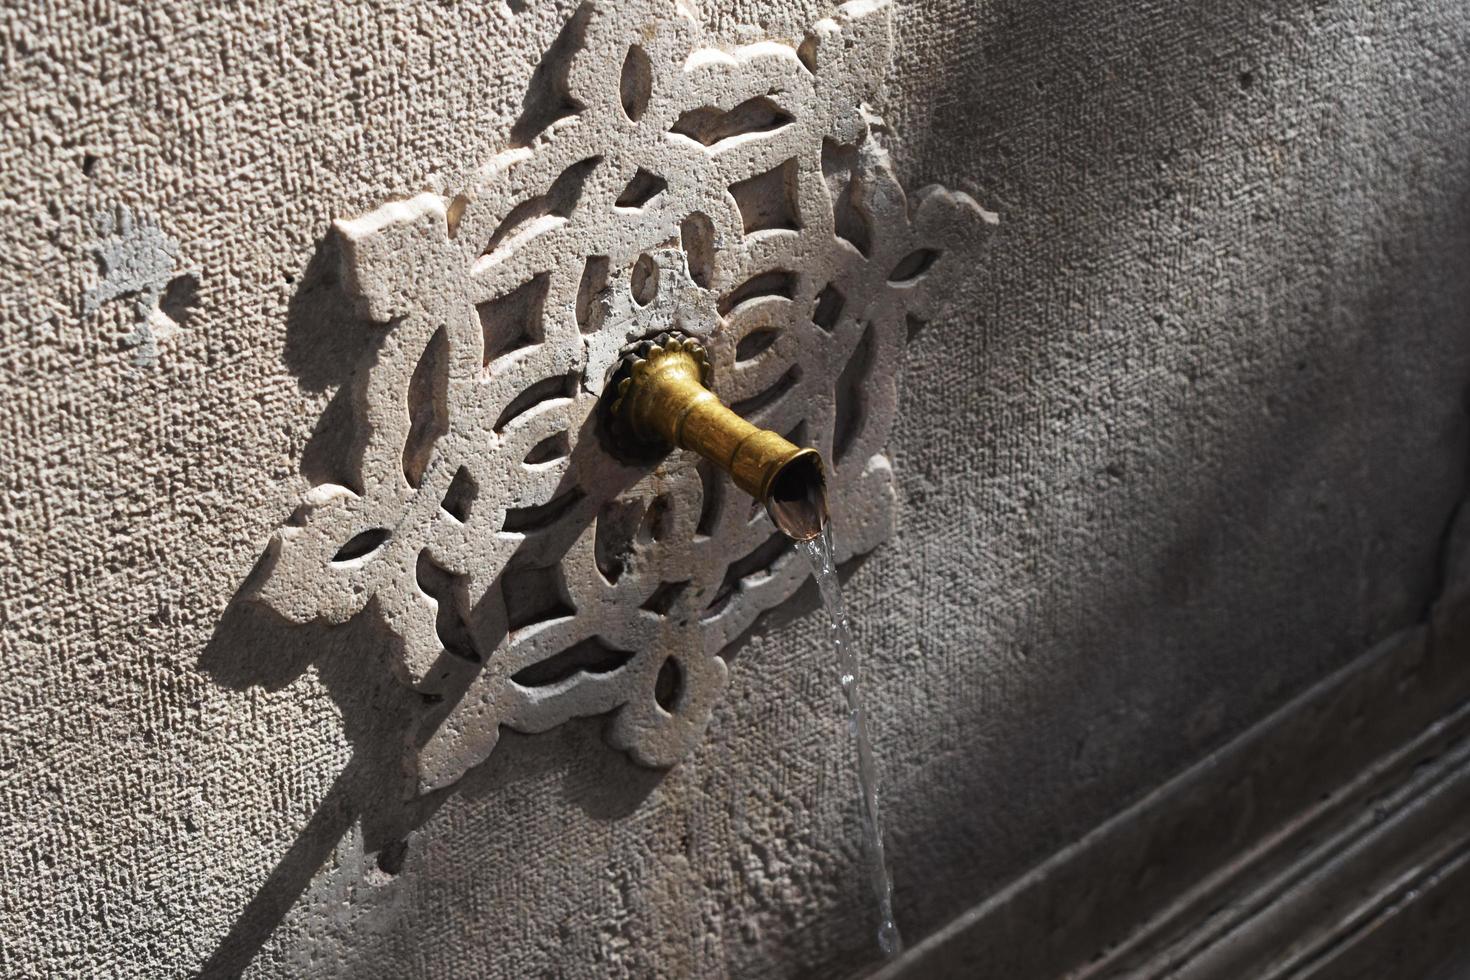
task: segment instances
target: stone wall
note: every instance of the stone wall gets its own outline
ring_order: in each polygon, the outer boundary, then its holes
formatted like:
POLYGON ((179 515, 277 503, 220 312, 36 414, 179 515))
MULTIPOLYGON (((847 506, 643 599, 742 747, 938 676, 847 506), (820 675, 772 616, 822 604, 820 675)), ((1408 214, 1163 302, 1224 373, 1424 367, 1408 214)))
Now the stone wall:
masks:
MULTIPOLYGON (((325 465, 363 335, 342 328, 318 254, 330 221, 431 186, 458 187, 504 143, 533 72, 572 5, 495 3, 374 8, 308 2, 232 11, 195 5, 19 7, 0 13, 0 298, 4 496, 0 496, 2 971, 8 975, 300 975, 847 976, 875 957, 836 683, 804 600, 766 622, 732 655, 729 685, 698 748, 672 771, 644 770, 605 745, 598 718, 528 736, 506 731, 490 760, 447 795, 408 813, 379 809, 414 699, 385 665, 390 639, 371 622, 287 627, 235 598, 268 538, 325 465)), ((897 53, 878 107, 905 187, 944 182, 1001 217, 948 318, 913 339, 891 451, 901 498, 898 535, 850 572, 847 591, 867 660, 902 927, 911 940, 931 932, 1364 651, 1421 621, 1441 588, 1442 537, 1466 487, 1470 366, 1470 17, 1459 4, 1226 2, 1208 5, 985 1, 899 7, 897 53)), ((802 38, 825 4, 704 3, 708 29, 735 41, 802 38)))

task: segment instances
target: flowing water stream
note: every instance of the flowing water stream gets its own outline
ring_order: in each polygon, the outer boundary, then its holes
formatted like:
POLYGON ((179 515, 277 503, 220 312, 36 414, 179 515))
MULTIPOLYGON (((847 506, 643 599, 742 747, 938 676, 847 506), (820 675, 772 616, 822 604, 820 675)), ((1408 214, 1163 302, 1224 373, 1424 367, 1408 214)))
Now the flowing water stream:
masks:
POLYGON ((892 900, 892 880, 887 866, 880 813, 876 769, 861 696, 860 663, 851 636, 836 568, 829 524, 818 537, 799 546, 812 565, 830 623, 829 634, 848 710, 848 728, 856 753, 865 850, 870 883, 878 908, 879 920, 877 940, 884 953, 892 957, 902 950, 902 941, 893 915, 892 900))

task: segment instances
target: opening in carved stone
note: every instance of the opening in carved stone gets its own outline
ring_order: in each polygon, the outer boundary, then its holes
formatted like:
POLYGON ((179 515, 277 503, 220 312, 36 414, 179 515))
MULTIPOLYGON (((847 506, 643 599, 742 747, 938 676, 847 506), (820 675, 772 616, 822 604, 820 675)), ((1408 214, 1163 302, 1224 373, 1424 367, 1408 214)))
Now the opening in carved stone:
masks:
POLYGON ((686 256, 690 277, 694 283, 702 288, 710 288, 713 279, 715 264, 713 223, 708 216, 700 212, 692 212, 681 223, 681 244, 686 256))
POLYGON ((496 228, 484 250, 486 264, 499 263, 531 240, 546 232, 563 224, 576 207, 588 177, 601 161, 601 157, 589 157, 566 168, 556 179, 545 194, 532 197, 515 206, 496 228))
POLYGON ((717 309, 722 316, 727 316, 736 308, 746 302, 765 296, 781 296, 789 299, 794 297, 797 285, 797 274, 786 270, 770 270, 751 277, 720 299, 717 309))
POLYGON ((783 557, 792 554, 790 539, 780 532, 776 532, 753 550, 729 565, 720 586, 706 609, 706 618, 716 615, 728 604, 746 579, 756 579, 769 575, 771 566, 783 557))
POLYGON ((864 189, 856 169, 858 157, 857 147, 838 144, 826 139, 823 144, 822 159, 823 172, 832 201, 835 233, 841 239, 851 245, 864 257, 870 257, 872 250, 872 218, 863 197, 864 189))
POLYGON ((579 673, 594 674, 610 673, 624 666, 634 655, 633 651, 614 649, 594 635, 544 660, 524 668, 512 676, 513 682, 523 687, 554 687, 570 681, 579 673))
POLYGON ((652 69, 648 55, 641 46, 635 44, 629 47, 622 66, 620 81, 620 102, 624 113, 630 121, 637 122, 645 111, 651 94, 652 82, 652 69))
POLYGON ((422 592, 437 604, 435 628, 441 645, 447 652, 466 660, 480 663, 482 659, 477 651, 458 607, 458 591, 460 586, 453 575, 433 561, 425 549, 419 553, 416 569, 416 581, 422 592))
POLYGON ((666 616, 678 600, 687 590, 690 584, 689 580, 673 582, 662 582, 656 590, 641 604, 640 608, 661 616, 666 616))
POLYGON ((887 279, 891 285, 903 287, 911 285, 924 275, 939 257, 938 250, 924 248, 916 250, 903 258, 894 268, 887 279))
POLYGON ((800 364, 793 364, 778 380, 764 390, 748 398, 736 402, 730 406, 737 414, 747 418, 757 417, 765 410, 793 389, 802 377, 803 372, 800 364))
POLYGON ((630 291, 635 302, 641 306, 646 306, 652 302, 657 295, 659 279, 659 268, 650 255, 643 253, 635 263, 630 276, 630 291))
POLYGON ((585 497, 585 492, 582 488, 573 486, 554 497, 545 504, 507 509, 502 526, 503 531, 517 533, 526 533, 549 527, 555 523, 585 497))
POLYGON ((482 328, 483 344, 483 367, 489 371, 493 362, 518 350, 544 341, 544 307, 550 280, 549 274, 543 273, 505 295, 478 305, 477 310, 482 328))
POLYGON ((873 326, 869 324, 839 377, 836 388, 836 411, 833 435, 833 456, 837 463, 842 463, 862 428, 867 414, 864 393, 870 371, 873 351, 873 326))
POLYGON ((332 558, 333 563, 341 564, 364 558, 381 548, 391 536, 391 532, 385 528, 371 528, 358 533, 349 539, 332 558))
POLYGON ((917 337, 927 325, 927 321, 908 313, 905 318, 907 339, 911 341, 917 337))
POLYGON ((748 361, 757 357, 771 346, 780 337, 783 332, 780 328, 770 327, 752 331, 741 338, 736 349, 736 361, 748 361))
POLYGON ((703 460, 696 466, 701 483, 701 509, 696 528, 696 536, 708 538, 714 535, 722 512, 725 492, 724 477, 713 464, 703 460))
POLYGON ((649 503, 643 514, 638 533, 638 537, 641 542, 655 544, 664 539, 669 530, 672 513, 670 499, 667 494, 660 494, 649 503))
POLYGON ((539 465, 555 461, 566 457, 570 452, 570 436, 564 429, 541 440, 528 452, 523 461, 526 465, 539 465))
POLYGON ((448 376, 448 341, 446 328, 441 325, 425 347, 409 380, 407 396, 410 427, 402 455, 404 476, 411 487, 418 488, 436 442, 449 428, 447 396, 448 376))
POLYGON ((731 184, 729 189, 740 214, 745 234, 774 230, 799 230, 801 226, 797 193, 798 170, 796 159, 791 159, 764 173, 731 184))
POLYGON ((794 118, 769 98, 763 96, 750 99, 727 111, 709 105, 683 113, 671 128, 671 132, 699 143, 713 150, 724 149, 720 144, 746 136, 770 133, 791 123, 794 118))
POLYGON ((587 334, 594 333, 601 328, 606 312, 606 306, 601 296, 608 284, 610 264, 609 256, 604 255, 591 255, 586 258, 577 296, 575 315, 580 332, 587 334))
POLYGON ((641 499, 617 498, 603 505, 597 516, 594 537, 594 561, 599 572, 608 585, 616 585, 633 553, 635 538, 643 521, 646 505, 641 499))
POLYGON ((797 57, 801 64, 814 76, 817 72, 817 50, 819 42, 815 34, 807 33, 797 48, 797 57))
POLYGON ((530 386, 517 395, 505 408, 494 424, 494 431, 502 434, 511 421, 535 407, 547 401, 569 397, 574 394, 576 386, 576 374, 567 374, 547 377, 530 386))
POLYGON ((377 868, 386 875, 395 876, 402 872, 404 866, 408 856, 408 844, 406 840, 399 839, 387 843, 379 850, 376 860, 377 868))
POLYGON ((542 623, 571 616, 575 611, 567 591, 562 569, 558 563, 543 567, 530 566, 513 561, 502 573, 501 590, 507 618, 507 627, 512 633, 542 623))
POLYGON ((834 284, 829 283, 816 295, 811 319, 816 325, 829 333, 833 331, 844 309, 845 299, 834 284))
POLYGON ((671 656, 665 659, 655 680, 654 698, 659 707, 670 713, 675 711, 683 690, 683 671, 676 658, 671 656))
POLYGON ((662 178, 640 167, 615 202, 616 207, 634 210, 642 209, 654 198, 667 188, 667 182, 662 178))
POLYGON ((461 466, 457 470, 440 504, 443 510, 460 522, 466 521, 477 494, 477 487, 466 466, 461 466))
POLYGON ((446 227, 448 235, 451 239, 456 239, 461 219, 470 199, 462 193, 453 198, 446 210, 446 227))

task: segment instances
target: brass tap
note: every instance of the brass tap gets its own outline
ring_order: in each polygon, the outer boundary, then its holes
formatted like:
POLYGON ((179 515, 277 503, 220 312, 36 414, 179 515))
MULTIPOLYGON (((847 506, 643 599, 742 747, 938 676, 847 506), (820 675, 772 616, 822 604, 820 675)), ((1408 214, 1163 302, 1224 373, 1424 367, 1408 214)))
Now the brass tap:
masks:
POLYGON ((642 447, 687 448, 712 462, 730 475, 736 485, 762 503, 778 530, 797 541, 813 540, 828 522, 823 458, 816 449, 798 447, 780 435, 751 424, 722 403, 707 387, 712 371, 704 348, 693 340, 676 335, 662 335, 654 341, 644 341, 623 357, 608 388, 613 400, 609 409, 622 438, 642 447))

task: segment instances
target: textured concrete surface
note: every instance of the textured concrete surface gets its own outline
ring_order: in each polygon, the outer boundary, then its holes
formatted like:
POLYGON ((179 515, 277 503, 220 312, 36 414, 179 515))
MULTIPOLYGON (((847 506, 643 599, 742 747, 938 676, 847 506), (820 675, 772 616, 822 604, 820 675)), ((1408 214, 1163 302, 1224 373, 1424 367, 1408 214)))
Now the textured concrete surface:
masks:
MULTIPOLYGON (((639 769, 603 745, 594 719, 536 737, 505 735, 490 763, 425 813, 381 815, 372 806, 404 702, 373 630, 281 626, 228 607, 268 536, 314 478, 332 426, 316 426, 355 359, 309 263, 329 220, 444 180, 450 186, 501 145, 535 65, 570 10, 540 3, 388 7, 309 4, 217 11, 169 1, 136 10, 101 4, 8 8, 0 17, 0 320, 4 325, 0 547, 0 773, 0 971, 8 975, 153 975, 244 967, 259 975, 843 976, 874 957, 836 689, 808 618, 773 625, 741 648, 704 743, 667 775, 639 769), (158 312, 181 327, 138 363, 139 305, 128 295, 84 312, 99 286, 99 218, 122 207, 178 248, 158 312)), ((968 193, 1003 219, 967 289, 968 316, 916 337, 892 448, 902 501, 899 534, 850 578, 888 796, 900 924, 913 938, 933 929, 1374 642, 1420 619, 1439 587, 1439 539, 1465 489, 1470 338, 1470 14, 1456 3, 987 3, 904 6, 897 58, 880 102, 904 185, 938 181, 968 193)), ((736 3, 705 11, 713 31, 798 37, 825 4, 736 3)))

